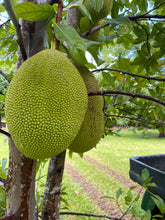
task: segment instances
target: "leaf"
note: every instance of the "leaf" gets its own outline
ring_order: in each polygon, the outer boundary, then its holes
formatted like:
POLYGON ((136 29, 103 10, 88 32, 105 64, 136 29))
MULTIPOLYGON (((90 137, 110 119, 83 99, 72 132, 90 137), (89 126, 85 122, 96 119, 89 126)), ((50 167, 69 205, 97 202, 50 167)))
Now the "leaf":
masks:
POLYGON ((43 5, 39 5, 32 2, 23 2, 25 3, 21 3, 14 6, 13 7, 15 13, 17 18, 21 18, 30 21, 36 21, 45 20, 51 17, 53 17, 55 16, 55 12, 52 6, 48 4, 43 5))
POLYGON ((85 6, 83 5, 81 5, 79 9, 82 14, 86 17, 88 17, 92 22, 92 18, 89 12, 85 6))
POLYGON ((61 42, 66 42, 68 46, 68 53, 71 59, 72 59, 76 62, 80 64, 84 64, 87 63, 86 56, 85 58, 85 53, 87 48, 86 46, 77 32, 70 26, 63 24, 56 23, 54 26, 54 30, 56 38, 61 42))
POLYGON ((2 4, 0 4, 0 12, 4 12, 5 10, 2 4))
POLYGON ((111 13, 112 18, 116 18, 118 14, 119 10, 119 6, 118 2, 115 1, 114 0, 113 5, 111 13))
POLYGON ((104 197, 100 197, 100 199, 105 199, 103 198, 112 199, 116 199, 114 197, 108 196, 102 196, 104 197))
POLYGON ((103 6, 105 0, 89 0, 90 5, 95 11, 99 13, 103 6))
POLYGON ((73 8, 76 8, 82 6, 83 2, 83 0, 79 0, 75 2, 70 4, 62 10, 66 11, 69 10, 73 8))
POLYGON ((122 193, 122 189, 120 187, 116 193, 116 198, 118 199, 122 193))
POLYGON ((146 181, 150 176, 150 174, 147 168, 144 168, 142 171, 141 177, 142 181, 142 183, 146 181))

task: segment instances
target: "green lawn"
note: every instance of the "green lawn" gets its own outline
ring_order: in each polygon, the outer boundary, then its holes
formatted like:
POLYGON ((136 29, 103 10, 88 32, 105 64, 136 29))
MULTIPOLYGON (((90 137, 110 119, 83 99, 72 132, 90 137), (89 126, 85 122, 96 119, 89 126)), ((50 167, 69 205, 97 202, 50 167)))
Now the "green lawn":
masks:
MULTIPOLYGON (((115 172, 119 173, 129 180, 129 158, 133 156, 147 155, 158 154, 165 154, 165 138, 161 139, 158 138, 158 132, 150 130, 145 132, 139 131, 134 132, 127 130, 122 130, 119 134, 119 136, 108 136, 101 140, 95 149, 85 153, 85 157, 91 158, 106 166, 115 172)), ((97 191, 103 196, 107 195, 110 196, 115 196, 117 190, 121 187, 125 192, 127 189, 125 186, 112 176, 112 177, 109 176, 104 172, 89 162, 84 159, 80 158, 77 154, 73 154, 72 160, 68 155, 66 159, 67 163, 74 167, 82 176, 86 180, 90 182, 96 191, 97 191)), ((94 214, 102 213, 101 209, 91 199, 89 195, 82 188, 79 184, 73 181, 71 177, 66 170, 64 173, 63 186, 67 188, 65 189, 66 195, 62 198, 66 199, 69 204, 69 211, 85 212, 90 213, 96 213, 94 214)), ((3 135, 0 135, 0 160, 3 158, 8 157, 8 144, 3 135)), ((73 220, 79 219, 81 220, 90 219, 86 217, 61 216, 63 217, 60 219, 73 220)), ((42 171, 42 175, 46 173, 48 162, 45 167, 42 171)), ((46 176, 40 181, 44 183, 46 179, 46 176)), ((43 187, 39 187, 40 191, 44 191, 43 187)), ((62 202, 62 207, 66 206, 62 202)))

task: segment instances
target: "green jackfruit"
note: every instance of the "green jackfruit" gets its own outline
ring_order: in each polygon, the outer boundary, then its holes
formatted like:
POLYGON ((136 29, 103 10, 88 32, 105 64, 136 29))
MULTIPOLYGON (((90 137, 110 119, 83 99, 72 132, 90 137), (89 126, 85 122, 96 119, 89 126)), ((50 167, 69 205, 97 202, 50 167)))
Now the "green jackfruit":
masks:
POLYGON ((89 2, 91 0, 84 0, 84 4, 87 9, 89 12, 91 16, 93 21, 95 22, 101 19, 106 17, 110 12, 112 8, 113 4, 113 0, 104 0, 104 3, 102 9, 101 8, 100 12, 96 12, 91 6, 89 2))
POLYGON ((67 148, 76 136, 84 119, 88 101, 86 88, 83 80, 79 72, 66 56, 56 50, 46 49, 26 60, 17 71, 10 84, 7 93, 5 103, 5 111, 8 128, 17 148, 27 157, 34 159, 40 159, 52 157, 59 154, 67 148))
MULTIPOLYGON (((69 148, 72 152, 83 153, 90 150, 91 148, 95 147, 97 143, 98 143, 102 136, 104 131, 104 124, 105 126, 103 108, 104 104, 103 97, 101 96, 89 96, 88 99, 88 107, 85 116, 84 121, 78 134, 74 140, 69 147, 69 148)), ((84 66, 75 64, 78 69, 86 85, 87 91, 89 92, 100 91, 100 89, 97 81, 93 74, 84 66)))
MULTIPOLYGON (((91 16, 92 20, 91 22, 88 17, 84 17, 79 11, 78 20, 78 31, 80 34, 80 35, 91 29, 99 24, 99 20, 106 17, 111 11, 111 10, 113 6, 113 0, 104 0, 104 3, 102 9, 101 8, 100 12, 96 12, 91 6, 89 0, 84 0, 84 3, 83 3, 89 12, 91 16)), ((97 31, 91 34, 87 37, 89 40, 98 41, 100 32, 100 30, 97 31)))

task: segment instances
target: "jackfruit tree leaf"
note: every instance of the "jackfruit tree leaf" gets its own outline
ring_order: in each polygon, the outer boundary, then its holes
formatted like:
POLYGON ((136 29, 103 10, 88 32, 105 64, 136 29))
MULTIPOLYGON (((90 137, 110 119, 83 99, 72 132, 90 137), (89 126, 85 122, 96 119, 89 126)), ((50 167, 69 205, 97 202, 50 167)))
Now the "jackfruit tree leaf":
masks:
POLYGON ((90 5, 95 11, 99 13, 103 6, 104 2, 104 0, 89 0, 90 5))
POLYGON ((0 4, 0 12, 4 12, 5 10, 2 4, 0 4))
POLYGON ((114 0, 112 9, 111 14, 112 18, 116 18, 119 12, 119 6, 118 2, 115 1, 114 0))
POLYGON ((89 12, 85 6, 83 5, 82 4, 79 8, 80 12, 86 17, 88 17, 92 22, 92 18, 89 12))
POLYGON ((83 4, 83 0, 79 0, 75 2, 70 4, 66 7, 63 9, 65 11, 70 10, 70 9, 79 7, 83 4))
POLYGON ((63 24, 56 23, 54 26, 54 30, 56 38, 61 42, 66 42, 68 47, 68 51, 70 58, 71 58, 76 62, 82 64, 87 63, 87 61, 85 57, 85 53, 87 49, 86 45, 85 44, 82 40, 78 33, 70 26, 63 24))
POLYGON ((36 21, 45 20, 51 17, 53 17, 55 16, 55 12, 52 6, 48 4, 43 5, 39 5, 32 2, 23 2, 25 3, 20 3, 14 6, 13 5, 13 9, 17 18, 21 18, 30 21, 36 21))

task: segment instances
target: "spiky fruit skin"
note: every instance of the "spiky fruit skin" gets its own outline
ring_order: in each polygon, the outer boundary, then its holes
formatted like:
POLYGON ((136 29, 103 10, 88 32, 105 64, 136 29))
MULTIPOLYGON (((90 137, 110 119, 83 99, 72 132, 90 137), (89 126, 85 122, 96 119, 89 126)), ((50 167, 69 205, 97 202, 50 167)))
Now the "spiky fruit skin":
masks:
MULTIPOLYGON (((88 106, 83 123, 80 130, 78 134, 74 140, 69 147, 69 148, 72 152, 83 153, 90 150, 91 149, 96 146, 97 142, 98 143, 102 136, 104 131, 104 125, 105 127, 103 108, 104 103, 103 98, 102 96, 89 96, 88 99, 88 106)), ((100 89, 97 81, 93 74, 84 66, 75 64, 78 69, 86 85, 86 86, 88 92, 100 91, 100 89)))
POLYGON ((66 56, 56 50, 47 49, 42 51, 25 61, 17 71, 12 80, 8 89, 5 102, 5 111, 8 128, 16 146, 26 157, 33 159, 42 159, 52 157, 64 151, 74 139, 78 132, 84 119, 88 101, 86 88, 83 80, 79 72, 66 56))

